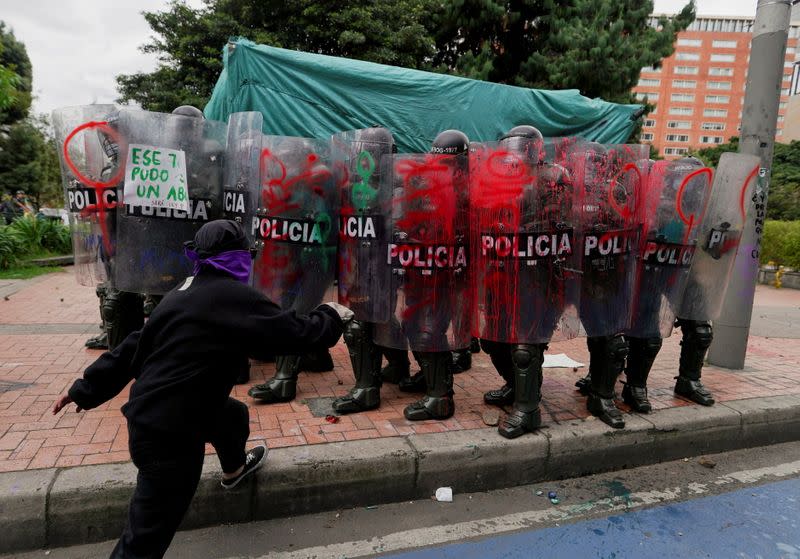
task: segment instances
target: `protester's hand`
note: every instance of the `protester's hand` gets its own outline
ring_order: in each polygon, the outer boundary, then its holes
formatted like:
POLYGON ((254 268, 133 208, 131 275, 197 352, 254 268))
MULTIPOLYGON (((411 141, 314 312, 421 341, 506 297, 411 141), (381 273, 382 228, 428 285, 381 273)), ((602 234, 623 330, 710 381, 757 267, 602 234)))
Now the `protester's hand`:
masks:
MULTIPOLYGON (((56 401, 53 407, 52 413, 54 415, 61 411, 64 407, 73 402, 71 398, 68 393, 65 393, 56 401)), ((76 411, 78 412, 83 411, 81 407, 77 406, 76 411)))
POLYGON ((324 304, 330 307, 338 313, 343 322, 347 322, 353 319, 354 315, 353 311, 341 304, 334 302, 328 302, 324 304))

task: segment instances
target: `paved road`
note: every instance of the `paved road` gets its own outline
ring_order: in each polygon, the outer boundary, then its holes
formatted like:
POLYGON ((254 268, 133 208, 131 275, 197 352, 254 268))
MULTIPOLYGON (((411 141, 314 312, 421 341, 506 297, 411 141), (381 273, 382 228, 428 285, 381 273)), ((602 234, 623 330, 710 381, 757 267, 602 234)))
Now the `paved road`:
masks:
MULTIPOLYGON (((612 473, 484 493, 456 494, 453 503, 438 503, 431 499, 184 532, 178 533, 167 556, 172 559, 252 557, 266 559, 348 558, 365 557, 429 558, 560 557, 773 557, 800 558, 800 531, 797 512, 800 499, 800 442, 709 456, 716 466, 704 467, 697 457, 612 473), (561 502, 552 505, 546 494, 555 490, 561 502)), ((49 556, 67 559, 107 557, 115 542, 49 550, 49 556)), ((43 558, 44 549, 16 556, 22 559, 43 558)))

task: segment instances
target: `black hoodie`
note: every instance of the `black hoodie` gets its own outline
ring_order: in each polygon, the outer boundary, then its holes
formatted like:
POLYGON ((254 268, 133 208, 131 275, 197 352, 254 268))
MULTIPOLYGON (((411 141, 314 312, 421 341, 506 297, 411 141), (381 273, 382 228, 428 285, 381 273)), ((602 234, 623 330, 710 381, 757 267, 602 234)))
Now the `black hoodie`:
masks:
POLYGON ((324 304, 307 315, 298 315, 293 311, 283 311, 256 290, 213 268, 203 267, 197 276, 191 277, 164 297, 142 329, 131 334, 115 350, 105 353, 87 368, 82 379, 77 380, 69 390, 70 397, 80 408, 91 409, 114 397, 133 379, 129 401, 121 408, 132 428, 139 427, 168 434, 205 435, 229 396, 238 373, 246 365, 248 357, 261 358, 276 354, 291 355, 332 347, 342 334, 342 322, 336 311, 324 304))

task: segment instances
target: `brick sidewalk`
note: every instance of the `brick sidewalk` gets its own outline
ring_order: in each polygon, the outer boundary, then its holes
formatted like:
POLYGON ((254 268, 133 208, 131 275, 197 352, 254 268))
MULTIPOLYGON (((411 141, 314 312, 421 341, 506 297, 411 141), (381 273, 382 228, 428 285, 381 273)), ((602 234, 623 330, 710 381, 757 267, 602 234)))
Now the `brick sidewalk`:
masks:
MULTIPOLYGON (((99 320, 96 297, 92 288, 78 286, 71 271, 52 274, 26 284, 0 302, 0 472, 129 461, 125 421, 119 410, 127 397, 127 389, 109 403, 89 412, 74 413, 74 407, 54 418, 49 411, 53 402, 101 352, 86 350, 82 345, 99 320)), ((256 405, 245 395, 249 386, 273 375, 272 364, 257 364, 252 367, 250 385, 236 387, 233 395, 250 405, 251 439, 275 447, 481 428, 483 412, 490 408, 482 402, 482 392, 503 384, 484 354, 474 356, 472 370, 455 376, 456 416, 446 421, 407 422, 403 416, 403 408, 417 397, 399 392, 394 385, 383 386, 381 408, 370 412, 341 417, 337 424, 327 423, 321 410, 329 398, 344 394, 353 383, 346 347, 340 342, 332 351, 336 367, 332 373, 301 373, 296 401, 272 406, 256 405)), ((706 366, 703 379, 720 402, 779 394, 800 394, 800 343, 795 339, 750 337, 746 369, 735 372, 706 366)), ((574 382, 586 369, 546 369, 543 390, 543 419, 546 425, 587 416, 584 399, 574 390, 574 382)), ((679 352, 679 335, 667 339, 650 375, 650 396, 655 410, 694 404, 672 394, 679 352)), ((589 363, 584 339, 552 344, 548 353, 566 353, 575 360, 589 363)))

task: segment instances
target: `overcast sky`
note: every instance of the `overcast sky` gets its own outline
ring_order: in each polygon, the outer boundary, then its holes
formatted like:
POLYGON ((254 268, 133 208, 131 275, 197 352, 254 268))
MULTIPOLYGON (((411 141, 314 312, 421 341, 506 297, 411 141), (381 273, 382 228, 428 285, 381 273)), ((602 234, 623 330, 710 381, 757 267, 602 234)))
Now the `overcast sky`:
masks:
MULTIPOLYGON (((167 7, 167 0, 0 0, 0 18, 13 28, 16 37, 25 44, 34 69, 34 111, 48 113, 56 107, 96 102, 105 103, 112 102, 117 98, 115 75, 152 70, 156 65, 155 56, 142 54, 137 48, 147 41, 151 31, 141 14, 142 11, 156 11, 167 7)), ((757 0, 697 0, 699 15, 754 15, 757 0)), ((681 9, 686 0, 655 0, 655 12, 660 13, 673 13, 681 9)), ((189 4, 196 7, 202 4, 201 0, 188 0, 189 4)))

